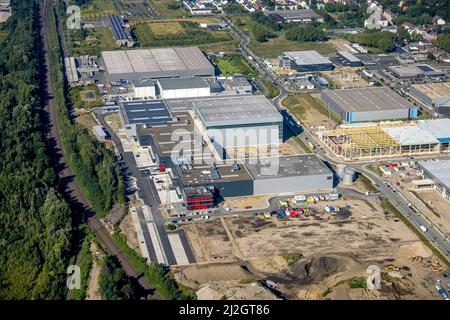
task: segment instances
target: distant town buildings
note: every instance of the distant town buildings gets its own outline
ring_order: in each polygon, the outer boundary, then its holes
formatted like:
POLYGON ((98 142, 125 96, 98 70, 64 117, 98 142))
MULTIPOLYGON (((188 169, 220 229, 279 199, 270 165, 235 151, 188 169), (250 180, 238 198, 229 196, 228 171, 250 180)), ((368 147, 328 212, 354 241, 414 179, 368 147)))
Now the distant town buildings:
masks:
POLYGON ((209 0, 185 0, 183 3, 185 7, 189 10, 192 15, 207 15, 212 14, 213 5, 213 1, 209 0))

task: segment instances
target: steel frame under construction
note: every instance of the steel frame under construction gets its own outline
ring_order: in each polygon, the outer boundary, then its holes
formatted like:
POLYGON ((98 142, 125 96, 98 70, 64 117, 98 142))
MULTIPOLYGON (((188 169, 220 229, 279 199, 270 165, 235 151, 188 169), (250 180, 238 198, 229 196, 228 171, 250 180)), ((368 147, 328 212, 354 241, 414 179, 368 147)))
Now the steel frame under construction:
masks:
POLYGON ((425 154, 423 153, 433 154, 437 154, 441 152, 450 152, 449 143, 441 143, 437 141, 433 143, 420 144, 412 143, 402 144, 398 142, 386 132, 382 129, 392 127, 404 127, 414 125, 413 123, 404 123, 398 121, 390 122, 365 124, 354 126, 340 126, 332 130, 325 130, 318 133, 319 138, 337 155, 349 160, 377 158, 395 156, 425 154))

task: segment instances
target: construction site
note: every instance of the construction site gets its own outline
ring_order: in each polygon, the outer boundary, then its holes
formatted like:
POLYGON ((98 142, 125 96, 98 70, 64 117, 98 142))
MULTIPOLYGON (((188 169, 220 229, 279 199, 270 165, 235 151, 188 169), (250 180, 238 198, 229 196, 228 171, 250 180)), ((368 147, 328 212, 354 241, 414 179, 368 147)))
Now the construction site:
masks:
POLYGON ((324 129, 317 132, 319 139, 328 146, 335 155, 341 157, 345 160, 351 160, 406 156, 426 154, 430 155, 450 152, 449 144, 450 138, 450 119, 434 119, 436 120, 402 121, 391 121, 375 123, 364 123, 344 124, 330 130, 324 129))
POLYGON ((326 202, 308 203, 302 204, 304 215, 283 218, 267 215, 244 215, 232 217, 219 217, 205 221, 188 222, 181 225, 186 234, 193 249, 198 265, 176 267, 175 274, 180 282, 196 290, 200 299, 214 299, 231 298, 276 299, 280 296, 291 299, 431 299, 439 297, 434 288, 435 279, 445 268, 427 247, 394 215, 382 209, 382 202, 375 197, 366 200, 348 197, 333 202, 333 206, 343 208, 338 212, 328 212, 326 202), (380 268, 382 277, 382 290, 368 290, 365 282, 368 265, 375 265, 380 268), (269 284, 274 290, 261 291, 260 281, 269 284))

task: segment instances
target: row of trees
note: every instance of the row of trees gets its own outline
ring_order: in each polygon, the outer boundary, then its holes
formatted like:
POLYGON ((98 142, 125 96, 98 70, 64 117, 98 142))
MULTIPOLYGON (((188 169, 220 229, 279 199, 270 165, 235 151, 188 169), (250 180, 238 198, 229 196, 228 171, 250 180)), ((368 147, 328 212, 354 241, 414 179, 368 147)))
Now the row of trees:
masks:
POLYGON ((285 36, 287 40, 298 41, 323 41, 327 40, 327 37, 321 28, 315 27, 311 25, 294 25, 286 30, 286 34, 285 36))
POLYGON ((112 154, 90 136, 72 122, 71 115, 71 102, 66 91, 62 70, 62 62, 56 30, 56 24, 55 15, 52 10, 49 15, 49 20, 51 24, 50 36, 52 45, 52 62, 55 69, 54 79, 56 86, 56 99, 58 107, 58 125, 61 133, 61 137, 68 162, 85 196, 96 213, 101 216, 106 215, 112 207, 114 203, 125 203, 125 194, 123 182, 118 167, 115 163, 112 154))
POLYGON ((251 19, 256 22, 267 27, 268 28, 274 31, 279 31, 282 29, 282 25, 271 15, 267 15, 265 14, 261 11, 255 11, 250 14, 251 19))
POLYGON ((13 16, 9 18, 3 30, 7 34, 0 48, 0 211, 0 299, 63 299, 66 292, 65 286, 66 270, 71 253, 72 231, 72 221, 69 207, 56 190, 56 175, 50 165, 45 146, 41 111, 39 61, 39 44, 37 0, 13 1, 13 16))
POLYGON ((99 291, 103 299, 108 300, 132 300, 139 299, 141 295, 138 284, 132 279, 128 278, 115 257, 111 256, 107 256, 103 264, 99 279, 99 291))
POLYGON ((374 32, 360 33, 362 34, 349 35, 348 38, 349 40, 369 47, 376 48, 381 51, 386 52, 390 52, 394 50, 396 41, 396 35, 390 32, 378 31, 372 31, 374 32))

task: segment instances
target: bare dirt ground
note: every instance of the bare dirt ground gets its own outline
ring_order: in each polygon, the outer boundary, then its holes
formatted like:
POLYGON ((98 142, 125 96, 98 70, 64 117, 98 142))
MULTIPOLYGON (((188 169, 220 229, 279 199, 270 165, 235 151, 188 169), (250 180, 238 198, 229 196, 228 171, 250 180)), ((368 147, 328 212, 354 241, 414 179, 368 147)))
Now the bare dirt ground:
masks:
POLYGON ((368 87, 369 83, 358 73, 362 68, 345 67, 341 67, 337 66, 333 71, 323 71, 322 74, 332 82, 336 87, 341 89, 352 88, 359 88, 368 87))
POLYGON ((450 203, 435 190, 434 189, 425 190, 415 191, 415 192, 418 197, 427 207, 432 212, 429 216, 429 218, 436 222, 445 231, 450 234, 450 203))
POLYGON ((256 280, 253 274, 243 268, 235 263, 215 263, 204 265, 195 265, 183 268, 175 272, 175 278, 180 282, 196 290, 197 296, 199 300, 217 300, 221 299, 244 300, 256 299, 261 300, 274 299, 273 294, 259 284, 256 280))
MULTIPOLYGON (((280 220, 274 217, 268 219, 247 217, 224 217, 227 226, 244 259, 251 267, 251 271, 261 277, 278 282, 278 289, 290 299, 430 299, 439 298, 434 286, 437 273, 433 272, 431 266, 437 259, 403 223, 396 218, 384 212, 377 201, 349 199, 332 202, 343 207, 350 204, 350 208, 337 215, 322 214, 323 204, 312 205, 317 214, 301 218, 289 218, 280 220), (380 267, 382 278, 382 290, 376 291, 366 289, 367 268, 370 264, 380 267), (289 261, 286 255, 297 253, 297 258, 289 261)), ((219 219, 189 223, 183 226, 191 242, 198 263, 229 262, 234 260, 238 263, 233 246, 219 219)), ((199 280, 187 272, 185 278, 199 280)), ((209 284, 206 278, 203 283, 209 284)), ((228 270, 230 274, 234 271, 228 270)))
POLYGON ((227 198, 223 204, 223 206, 227 207, 231 209, 231 211, 243 211, 247 209, 245 208, 249 206, 252 207, 248 210, 257 209, 263 209, 268 207, 268 200, 271 196, 257 195, 259 196, 237 197, 227 198))
POLYGON ((96 243, 91 243, 91 251, 93 259, 92 267, 91 269, 88 286, 86 294, 86 300, 102 300, 101 296, 99 292, 99 278, 101 270, 102 265, 100 259, 100 257, 96 254, 98 250, 95 244, 96 243))
POLYGON ((352 44, 348 41, 342 38, 333 38, 328 41, 330 42, 335 46, 337 50, 342 51, 347 51, 350 49, 344 45, 346 44, 348 45, 352 44))
POLYGON ((128 245, 132 248, 139 251, 139 244, 131 216, 130 214, 127 214, 122 220, 119 226, 119 227, 121 231, 125 236, 127 240, 128 245))

